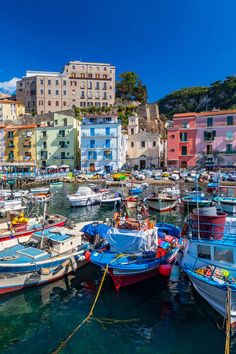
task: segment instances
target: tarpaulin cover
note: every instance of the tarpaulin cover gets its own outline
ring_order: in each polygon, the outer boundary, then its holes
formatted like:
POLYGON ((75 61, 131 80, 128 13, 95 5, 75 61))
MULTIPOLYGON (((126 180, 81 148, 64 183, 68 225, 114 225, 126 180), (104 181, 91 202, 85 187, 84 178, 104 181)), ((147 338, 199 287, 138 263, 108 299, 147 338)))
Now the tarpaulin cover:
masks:
POLYGON ((85 225, 81 230, 81 232, 86 233, 93 237, 95 237, 97 234, 101 236, 102 238, 106 238, 106 235, 108 231, 110 228, 111 227, 105 224, 98 224, 92 223, 88 225, 85 225))
POLYGON ((109 242, 111 251, 121 253, 136 253, 141 252, 145 250, 146 239, 145 235, 143 231, 131 230, 119 230, 115 228, 111 228, 107 233, 106 236, 106 240, 109 242))

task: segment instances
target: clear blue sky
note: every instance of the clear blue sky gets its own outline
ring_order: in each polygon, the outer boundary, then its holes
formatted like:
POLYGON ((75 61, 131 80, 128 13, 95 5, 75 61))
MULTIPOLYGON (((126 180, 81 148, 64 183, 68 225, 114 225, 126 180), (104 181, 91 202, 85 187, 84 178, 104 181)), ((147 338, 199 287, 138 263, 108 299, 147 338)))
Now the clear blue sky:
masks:
POLYGON ((236 0, 88 0, 40 0, 13 0, 1 2, 0 17, 1 29, 0 62, 0 87, 6 87, 1 83, 16 77, 24 76, 26 70, 40 70, 59 71, 65 63, 71 60, 98 61, 111 63, 117 67, 117 74, 126 71, 134 71, 139 74, 143 82, 148 88, 150 102, 162 97, 173 90, 194 85, 207 85, 217 80, 236 73, 236 26, 235 22, 236 6, 236 0))

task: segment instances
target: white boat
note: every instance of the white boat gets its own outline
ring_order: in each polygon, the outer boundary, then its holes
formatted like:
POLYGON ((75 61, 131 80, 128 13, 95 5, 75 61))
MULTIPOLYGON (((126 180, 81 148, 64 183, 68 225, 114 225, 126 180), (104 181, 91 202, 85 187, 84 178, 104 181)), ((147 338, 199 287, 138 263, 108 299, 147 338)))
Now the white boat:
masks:
POLYGON ((194 218, 183 229, 181 233, 188 237, 181 262, 182 268, 188 276, 197 292, 219 313, 225 318, 227 306, 227 296, 231 296, 231 307, 229 308, 230 316, 229 320, 231 324, 236 324, 236 248, 235 244, 236 234, 236 219, 227 217, 225 213, 219 212, 209 215, 202 215, 200 213, 194 218))
POLYGON ((19 198, 23 197, 29 193, 29 191, 27 190, 13 190, 15 191, 7 190, 1 190, 0 193, 0 197, 7 198, 11 197, 15 198, 19 198))
POLYGON ((102 196, 101 202, 101 206, 106 207, 114 207, 112 208, 120 206, 121 202, 121 197, 119 196, 117 196, 113 194, 106 194, 102 196))
POLYGON ((180 175, 176 173, 173 173, 170 177, 171 180, 178 181, 180 180, 180 175))
POLYGON ((16 209, 20 209, 18 208, 22 207, 22 200, 15 199, 13 200, 0 200, 0 213, 4 213, 4 212, 16 209))
POLYGON ((147 199, 148 203, 148 207, 153 210, 155 210, 159 212, 167 212, 173 210, 177 205, 179 201, 177 198, 175 201, 169 201, 169 202, 165 200, 166 201, 161 200, 157 198, 149 198, 147 199))
POLYGON ((104 193, 99 192, 97 193, 95 192, 90 188, 86 186, 80 186, 75 194, 69 195, 67 196, 69 200, 70 205, 73 206, 80 207, 84 207, 92 205, 99 204, 101 201, 102 197, 104 193))
POLYGON ((31 188, 30 192, 34 194, 37 193, 35 194, 40 193, 48 193, 49 191, 49 187, 38 187, 34 188, 31 188))

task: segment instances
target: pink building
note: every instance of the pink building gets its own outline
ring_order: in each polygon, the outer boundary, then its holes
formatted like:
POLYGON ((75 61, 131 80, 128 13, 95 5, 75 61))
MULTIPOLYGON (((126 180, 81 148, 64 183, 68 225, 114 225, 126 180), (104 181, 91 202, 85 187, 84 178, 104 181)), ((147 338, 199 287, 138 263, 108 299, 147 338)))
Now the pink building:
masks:
POLYGON ((173 116, 173 120, 167 131, 167 163, 168 167, 179 168, 185 168, 198 166, 205 167, 221 166, 223 167, 236 166, 236 110, 215 111, 198 113, 192 112, 188 113, 176 114, 173 116))
POLYGON ((168 127, 167 134, 167 166, 171 168, 185 168, 192 167, 196 165, 196 113, 184 113, 180 114, 175 114, 173 117, 172 125, 168 127))
POLYGON ((201 112, 196 115, 196 123, 197 129, 196 142, 197 164, 210 167, 215 166, 222 166, 227 167, 232 166, 236 166, 236 110, 217 111, 215 110, 210 112, 201 112))

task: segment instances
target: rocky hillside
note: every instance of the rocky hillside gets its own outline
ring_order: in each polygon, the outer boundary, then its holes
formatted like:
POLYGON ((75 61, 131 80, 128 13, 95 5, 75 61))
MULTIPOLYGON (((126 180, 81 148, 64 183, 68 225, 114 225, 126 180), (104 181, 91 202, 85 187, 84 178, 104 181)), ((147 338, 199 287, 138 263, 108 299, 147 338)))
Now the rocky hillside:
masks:
POLYGON ((208 110, 212 110, 213 108, 226 109, 231 109, 236 107, 236 76, 231 76, 222 81, 218 81, 213 83, 208 87, 196 87, 184 88, 173 92, 158 101, 159 109, 161 114, 165 114, 170 119, 175 113, 192 112, 194 111, 197 112, 208 110))

